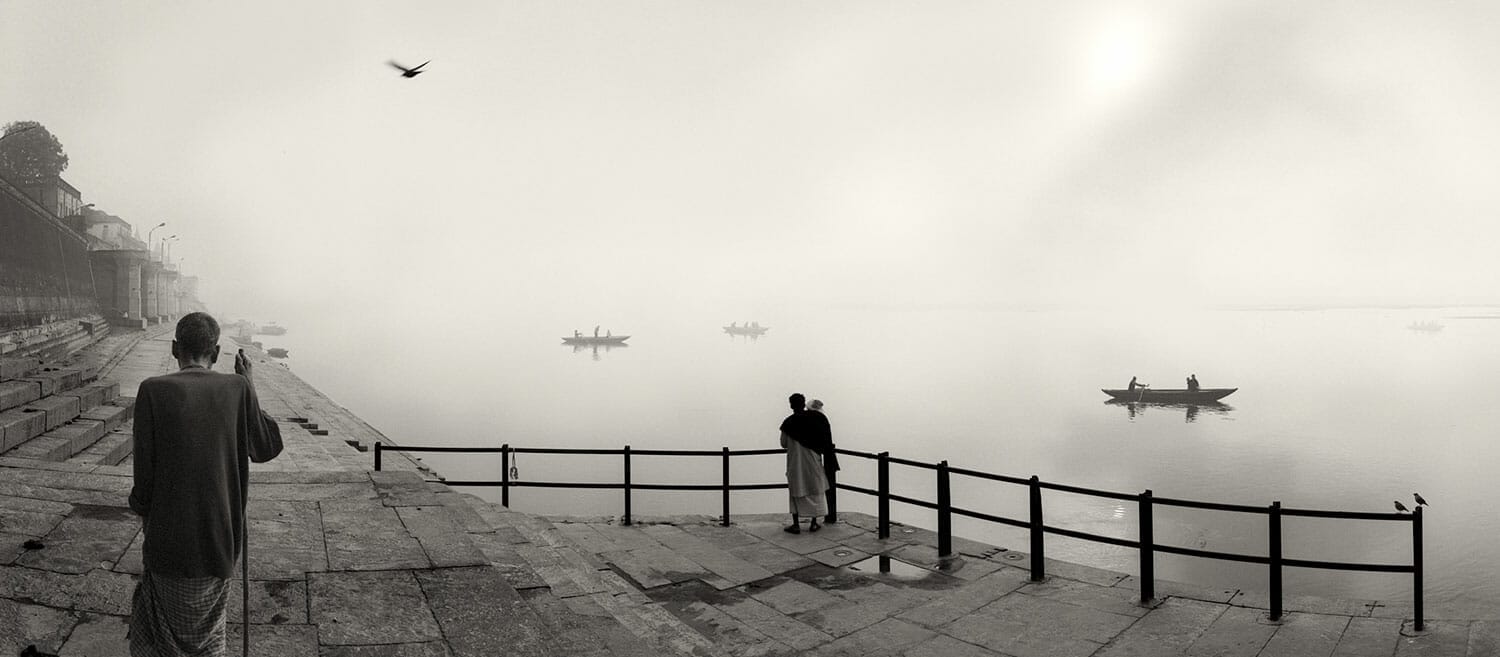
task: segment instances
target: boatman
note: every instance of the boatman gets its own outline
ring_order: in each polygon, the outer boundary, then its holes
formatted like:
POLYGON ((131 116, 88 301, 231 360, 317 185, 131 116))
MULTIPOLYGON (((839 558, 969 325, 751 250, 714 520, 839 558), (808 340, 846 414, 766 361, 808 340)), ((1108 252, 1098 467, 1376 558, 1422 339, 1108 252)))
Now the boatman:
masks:
POLYGON ((1192 374, 1187 380, 1187 390, 1191 392, 1195 392, 1199 390, 1199 384, 1196 378, 1196 374, 1192 374))
POLYGON ((1135 376, 1133 376, 1130 381, 1128 388, 1130 390, 1134 390, 1138 388, 1148 387, 1144 384, 1138 384, 1135 376))
POLYGON ((268 462, 282 451, 282 442, 277 423, 260 408, 253 384, 251 363, 241 350, 235 358, 235 375, 211 371, 219 353, 220 325, 207 313, 197 312, 184 316, 178 323, 171 349, 180 371, 143 380, 136 396, 134 415, 134 484, 128 506, 141 517, 144 525, 143 572, 133 595, 129 634, 131 656, 225 655, 226 603, 234 566, 243 556, 249 461, 268 462))

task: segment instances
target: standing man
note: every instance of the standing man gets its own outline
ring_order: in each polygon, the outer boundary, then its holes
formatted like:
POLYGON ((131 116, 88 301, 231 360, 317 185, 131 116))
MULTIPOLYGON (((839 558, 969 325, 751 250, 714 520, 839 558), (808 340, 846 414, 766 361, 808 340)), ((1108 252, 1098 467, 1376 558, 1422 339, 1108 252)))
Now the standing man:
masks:
POLYGON ((132 657, 225 655, 226 603, 234 565, 243 555, 249 461, 267 462, 283 450, 279 427, 260 407, 253 387, 252 364, 242 351, 235 357, 234 376, 211 371, 219 353, 220 325, 207 313, 193 312, 178 321, 171 351, 180 368, 177 372, 144 380, 138 389, 134 417, 134 486, 129 499, 130 508, 142 517, 144 526, 143 573, 133 596, 129 638, 132 657))
POLYGON ((823 410, 824 403, 817 399, 808 402, 807 411, 809 424, 816 433, 815 441, 820 449, 823 469, 827 483, 826 495, 827 511, 825 523, 837 523, 836 486, 836 472, 840 469, 831 435, 831 426, 823 410))
POLYGON ((789 504, 792 522, 784 531, 800 535, 800 516, 810 517, 809 531, 815 532, 821 529, 818 517, 827 513, 825 493, 828 484, 820 457, 825 450, 821 448, 819 431, 814 424, 814 420, 805 409, 805 397, 799 393, 794 393, 788 399, 792 412, 781 424, 780 445, 786 449, 789 504))

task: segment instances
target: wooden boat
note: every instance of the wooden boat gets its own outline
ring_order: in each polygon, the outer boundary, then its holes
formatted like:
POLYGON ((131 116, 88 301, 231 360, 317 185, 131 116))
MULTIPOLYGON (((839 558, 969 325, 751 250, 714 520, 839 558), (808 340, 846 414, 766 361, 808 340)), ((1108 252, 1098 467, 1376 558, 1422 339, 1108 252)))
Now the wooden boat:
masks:
POLYGON ((1101 389, 1104 393, 1117 400, 1128 402, 1155 403, 1171 403, 1212 402, 1223 398, 1235 392, 1238 388, 1225 388, 1221 389, 1203 388, 1192 391, 1185 389, 1168 389, 1138 388, 1134 390, 1124 389, 1101 389))
POLYGON ((289 354, 287 349, 274 347, 267 350, 268 355, 274 358, 287 358, 289 354))
POLYGON ((630 336, 627 335, 623 336, 578 336, 562 337, 563 343, 573 345, 616 345, 623 344, 630 336))
POLYGON ((765 334, 769 329, 769 327, 753 326, 723 326, 724 332, 734 335, 757 336, 765 334))

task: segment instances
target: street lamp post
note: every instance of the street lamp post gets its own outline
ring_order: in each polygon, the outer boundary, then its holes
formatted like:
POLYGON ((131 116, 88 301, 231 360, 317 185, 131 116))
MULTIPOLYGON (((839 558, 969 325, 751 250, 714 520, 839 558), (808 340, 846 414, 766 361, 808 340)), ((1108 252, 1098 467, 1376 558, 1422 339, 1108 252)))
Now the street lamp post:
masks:
POLYGON ((154 231, 166 225, 166 222, 162 222, 148 231, 148 238, 147 242, 148 250, 148 256, 151 247, 154 231))

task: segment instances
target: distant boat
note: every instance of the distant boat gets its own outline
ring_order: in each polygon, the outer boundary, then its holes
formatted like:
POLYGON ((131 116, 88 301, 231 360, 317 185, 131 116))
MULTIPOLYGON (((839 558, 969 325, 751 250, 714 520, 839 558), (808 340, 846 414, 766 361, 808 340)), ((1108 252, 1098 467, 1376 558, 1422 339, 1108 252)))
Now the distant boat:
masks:
POLYGON ((288 357, 288 350, 284 348, 274 347, 267 350, 268 355, 274 358, 284 358, 288 357))
POLYGON ((282 335, 286 333, 287 329, 273 322, 265 326, 259 327, 256 332, 259 334, 268 335, 282 335))
POLYGON ((770 328, 756 325, 746 326, 738 326, 732 325, 723 327, 724 332, 733 335, 758 336, 765 334, 770 328))
POLYGON ((626 335, 624 336, 604 336, 600 337, 590 336, 574 336, 562 338, 563 343, 573 345, 614 345, 623 344, 630 336, 626 335))
POLYGON ((1171 403, 1212 402, 1223 398, 1235 392, 1237 388, 1220 389, 1206 388, 1191 391, 1186 389, 1164 389, 1138 388, 1134 390, 1124 389, 1101 389, 1104 393, 1117 400, 1128 402, 1155 403, 1171 403))
POLYGON ((1422 322, 1415 322, 1408 326, 1408 329, 1417 331, 1428 332, 1437 332, 1444 329, 1444 325, 1433 321, 1426 321, 1422 322))

